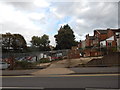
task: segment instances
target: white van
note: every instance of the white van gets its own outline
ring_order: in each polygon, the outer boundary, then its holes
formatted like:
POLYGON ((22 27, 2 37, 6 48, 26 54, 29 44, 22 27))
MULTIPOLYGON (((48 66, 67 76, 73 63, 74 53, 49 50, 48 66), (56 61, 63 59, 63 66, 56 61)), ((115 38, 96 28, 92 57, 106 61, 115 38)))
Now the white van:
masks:
POLYGON ((1 62, 0 60, 0 69, 9 69, 7 68, 11 65, 6 63, 7 62, 1 62))

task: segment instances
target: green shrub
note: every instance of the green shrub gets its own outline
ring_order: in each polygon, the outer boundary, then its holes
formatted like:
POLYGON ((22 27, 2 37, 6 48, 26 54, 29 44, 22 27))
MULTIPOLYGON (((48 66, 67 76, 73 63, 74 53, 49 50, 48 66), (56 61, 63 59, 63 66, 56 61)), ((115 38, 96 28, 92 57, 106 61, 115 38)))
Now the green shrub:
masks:
POLYGON ((113 47, 112 50, 113 52, 117 52, 117 47, 113 47))
POLYGON ((34 64, 25 60, 26 61, 16 61, 16 68, 21 68, 26 69, 30 68, 34 66, 34 64))
POLYGON ((37 62, 42 63, 46 63, 50 62, 49 58, 42 58, 37 62))

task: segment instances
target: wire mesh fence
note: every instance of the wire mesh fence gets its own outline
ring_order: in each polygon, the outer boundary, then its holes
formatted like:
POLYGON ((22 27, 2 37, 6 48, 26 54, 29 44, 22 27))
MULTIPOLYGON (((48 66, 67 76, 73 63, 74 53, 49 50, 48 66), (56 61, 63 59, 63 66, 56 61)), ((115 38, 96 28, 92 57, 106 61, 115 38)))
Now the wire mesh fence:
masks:
POLYGON ((26 57, 31 56, 36 56, 38 59, 43 58, 47 58, 49 56, 53 57, 57 57, 62 56, 62 57, 67 56, 69 50, 57 50, 53 51, 44 51, 34 52, 20 53, 9 53, 11 52, 2 53, 2 59, 7 58, 13 57, 16 58, 26 57))

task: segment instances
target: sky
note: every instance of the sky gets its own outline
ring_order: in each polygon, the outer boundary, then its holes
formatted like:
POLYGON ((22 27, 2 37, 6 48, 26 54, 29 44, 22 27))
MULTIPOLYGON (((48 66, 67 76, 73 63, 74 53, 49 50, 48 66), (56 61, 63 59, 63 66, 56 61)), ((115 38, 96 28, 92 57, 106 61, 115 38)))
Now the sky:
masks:
POLYGON ((54 35, 56 35, 57 34, 60 27, 68 23, 73 30, 77 41, 86 39, 85 38, 85 35, 88 34, 93 35, 93 31, 96 29, 119 28, 118 27, 118 2, 94 1, 90 2, 83 0, 85 1, 77 1, 77 2, 73 0, 67 1, 64 0, 62 1, 57 2, 59 1, 41 0, 8 0, 1 0, 0 3, 0 33, 5 33, 9 32, 13 34, 16 33, 22 34, 29 45, 30 43, 31 37, 34 36, 41 36, 44 34, 45 34, 49 35, 50 43, 50 44, 54 46, 56 45, 54 35))

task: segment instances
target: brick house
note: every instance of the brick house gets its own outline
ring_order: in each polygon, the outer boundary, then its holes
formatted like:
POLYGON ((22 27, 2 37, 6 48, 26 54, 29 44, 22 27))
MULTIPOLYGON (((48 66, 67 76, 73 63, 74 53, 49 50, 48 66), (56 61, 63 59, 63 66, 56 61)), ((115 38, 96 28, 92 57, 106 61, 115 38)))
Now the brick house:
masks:
POLYGON ((108 29, 108 38, 113 37, 114 41, 112 41, 112 47, 120 46, 120 41, 119 43, 120 35, 120 29, 108 29))
POLYGON ((88 47, 90 48, 86 48, 84 51, 85 55, 83 55, 87 57, 88 56, 97 56, 101 55, 101 52, 97 49, 99 49, 100 42, 101 40, 105 40, 107 37, 107 31, 105 30, 94 30, 94 35, 93 36, 89 36, 89 34, 86 35, 85 43, 86 47, 88 47))
MULTIPOLYGON (((110 47, 120 47, 120 29, 109 29, 105 30, 107 31, 107 39, 106 39, 102 41, 100 41, 100 46, 103 47, 112 48, 110 47)), ((119 49, 120 48, 118 48, 118 49, 119 49)))
POLYGON ((115 36, 112 36, 106 39, 106 47, 109 47, 107 48, 112 47, 116 47, 117 45, 117 43, 114 37, 115 36))
POLYGON ((92 47, 90 46, 99 47, 100 43, 100 41, 106 40, 107 38, 107 30, 94 30, 94 35, 93 36, 89 36, 89 34, 86 35, 86 40, 85 38, 86 46, 87 47, 92 47))
POLYGON ((107 39, 107 30, 94 30, 94 36, 95 40, 93 42, 94 46, 98 46, 99 48, 100 42, 101 41, 102 41, 106 39, 107 39))
POLYGON ((112 47, 116 47, 116 43, 114 39, 114 36, 112 36, 102 41, 100 41, 100 47, 106 47, 111 48, 112 47))
POLYGON ((86 45, 84 46, 88 47, 92 47, 93 45, 93 41, 95 40, 94 36, 89 36, 89 34, 86 35, 85 43, 86 45))
MULTIPOLYGON (((102 29, 94 30, 94 35, 93 36, 89 36, 89 34, 86 35, 85 43, 85 47, 89 47, 90 48, 85 48, 83 52, 85 53, 85 56, 93 56, 102 55, 103 54, 101 50, 101 47, 108 47, 106 48, 113 50, 111 49, 116 49, 117 46, 117 51, 119 51, 120 53, 120 29, 109 29, 109 28, 105 30, 102 29)), ((81 47, 83 47, 83 42, 81 41, 79 45, 81 47)))

